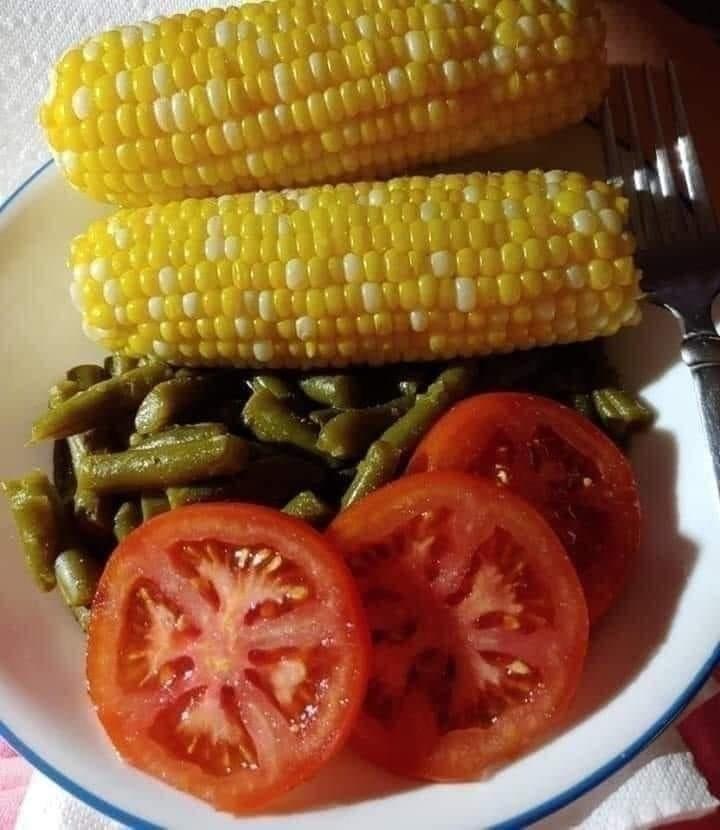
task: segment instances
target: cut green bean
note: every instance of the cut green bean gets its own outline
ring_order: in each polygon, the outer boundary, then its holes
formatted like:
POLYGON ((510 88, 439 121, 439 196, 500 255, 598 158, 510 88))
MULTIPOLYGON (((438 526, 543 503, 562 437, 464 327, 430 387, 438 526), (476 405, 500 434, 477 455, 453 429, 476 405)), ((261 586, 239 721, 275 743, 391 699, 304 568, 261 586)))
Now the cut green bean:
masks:
POLYGON ((476 370, 471 364, 461 364, 445 369, 425 392, 417 397, 412 407, 385 430, 377 441, 371 445, 365 458, 358 465, 355 476, 342 499, 343 508, 391 480, 413 451, 430 426, 451 406, 467 394, 476 380, 476 370))
POLYGON ((105 370, 112 376, 122 375, 138 367, 138 359, 115 353, 105 358, 104 365, 105 370))
POLYGON ((361 409, 351 409, 343 411, 327 422, 322 428, 317 440, 317 448, 335 458, 347 459, 361 457, 367 450, 370 443, 411 407, 413 398, 401 398, 383 405, 361 409))
POLYGON ((381 440, 401 451, 405 456, 409 456, 413 451, 429 427, 452 405, 468 394, 476 377, 476 369, 468 364, 460 364, 444 370, 425 392, 417 397, 413 406, 382 434, 381 440))
POLYGON ((109 375, 105 368, 94 364, 83 364, 74 367, 67 371, 66 376, 67 380, 76 382, 79 386, 81 390, 85 390, 96 384, 108 379, 109 375))
POLYGON ((183 415, 196 409, 216 397, 219 391, 228 386, 224 372, 213 374, 175 377, 160 383, 150 390, 138 408, 135 419, 135 428, 137 432, 144 435, 156 432, 180 420, 183 415))
POLYGON ((48 395, 48 409, 53 409, 71 398, 76 394, 81 391, 80 385, 76 381, 62 380, 50 388, 48 395))
POLYGON ((299 385, 305 395, 312 400, 325 406, 340 409, 344 409, 361 406, 364 398, 360 382, 356 376, 347 374, 340 374, 336 375, 315 375, 300 380, 299 385))
POLYGON ((72 548, 61 552, 54 562, 55 575, 58 588, 64 600, 69 607, 73 608, 90 605, 95 594, 102 570, 100 564, 87 552, 76 548, 72 548))
POLYGON ((318 528, 324 528, 332 519, 336 512, 331 506, 321 499, 313 491, 305 490, 298 494, 283 507, 283 512, 301 519, 318 528))
POLYGON ((371 445, 362 461, 358 464, 355 476, 342 497, 341 508, 344 509, 389 481, 398 473, 403 456, 402 452, 396 447, 382 440, 378 440, 371 445))
POLYGON ((296 397, 296 391, 293 386, 282 378, 276 375, 264 374, 259 374, 252 377, 248 384, 253 391, 267 390, 280 400, 291 400, 296 397))
POLYGON ((597 414, 603 426, 613 434, 622 436, 630 431, 647 426, 653 419, 653 412, 636 398, 623 390, 614 388, 606 388, 593 391, 592 400, 597 414))
POLYGON ((238 475, 227 479, 167 488, 167 494, 172 509, 187 504, 211 501, 236 500, 278 507, 284 504, 301 490, 321 488, 329 476, 323 464, 311 459, 286 455, 277 455, 255 459, 238 475))
POLYGON ((142 523, 142 515, 138 504, 132 501, 126 501, 121 504, 114 517, 113 530, 115 538, 119 542, 142 523))
POLYGON ((109 497, 78 485, 79 465, 87 455, 106 453, 111 449, 107 430, 102 428, 88 430, 81 434, 69 436, 66 440, 69 451, 76 482, 76 486, 73 501, 73 512, 83 530, 95 536, 109 536, 112 532, 114 505, 109 497))
POLYGON ((267 390, 263 389, 253 393, 244 407, 243 414, 245 425, 259 441, 292 445, 309 452, 316 452, 317 431, 310 425, 298 416, 284 403, 267 390))
POLYGON ((21 479, 0 482, 0 487, 8 498, 12 514, 24 552, 26 563, 35 581, 42 590, 51 590, 55 585, 54 561, 60 551, 63 536, 61 510, 58 495, 46 475, 38 471, 34 471, 21 479))
POLYGON ((157 493, 144 493, 141 497, 140 502, 142 517, 142 521, 147 521, 152 518, 163 513, 167 512, 171 509, 167 495, 162 491, 157 493))
POLYGON ((104 381, 84 391, 79 392, 47 412, 36 421, 32 429, 32 441, 38 441, 50 438, 60 438, 84 432, 107 419, 113 419, 136 408, 154 386, 170 377, 171 371, 165 364, 153 363, 104 381))
POLYGON ((129 437, 129 447, 134 448, 141 448, 146 449, 183 443, 191 441, 204 440, 215 436, 227 434, 227 427, 220 423, 199 423, 191 425, 171 427, 160 432, 147 436, 134 433, 129 437))
POLYGON ((219 435, 205 440, 148 449, 134 449, 116 453, 86 456, 80 463, 77 474, 79 487, 97 492, 132 492, 140 490, 155 490, 205 479, 231 475, 241 471, 247 462, 248 448, 245 440, 229 435, 219 435))

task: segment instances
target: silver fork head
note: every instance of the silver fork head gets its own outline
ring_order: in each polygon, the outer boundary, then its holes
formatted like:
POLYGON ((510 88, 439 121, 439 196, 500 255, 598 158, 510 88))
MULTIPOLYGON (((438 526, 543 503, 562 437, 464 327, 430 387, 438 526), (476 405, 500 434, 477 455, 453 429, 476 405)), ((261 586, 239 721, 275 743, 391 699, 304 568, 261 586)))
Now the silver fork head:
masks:
POLYGON ((644 272, 643 287, 651 299, 682 314, 691 306, 706 303, 720 292, 720 232, 699 158, 690 130, 675 66, 669 61, 666 66, 666 83, 671 103, 672 127, 668 141, 661 116, 655 79, 649 66, 643 66, 641 96, 634 91, 631 76, 625 66, 620 70, 622 102, 615 114, 609 97, 603 107, 603 142, 609 177, 621 180, 630 204, 630 221, 638 243, 638 263, 644 272), (643 107, 651 123, 653 158, 649 162, 644 153, 638 118, 639 106, 643 107), (627 152, 620 151, 615 128, 618 115, 627 126, 627 152), (691 272, 698 274, 697 286, 677 277, 691 272))

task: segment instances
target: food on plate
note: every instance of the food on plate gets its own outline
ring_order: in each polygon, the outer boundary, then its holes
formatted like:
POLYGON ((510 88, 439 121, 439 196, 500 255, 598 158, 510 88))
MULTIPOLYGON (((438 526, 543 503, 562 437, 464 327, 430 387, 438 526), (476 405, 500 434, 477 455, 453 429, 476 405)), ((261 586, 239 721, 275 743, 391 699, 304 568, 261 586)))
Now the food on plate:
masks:
POLYGON ((74 276, 70 291, 87 335, 105 348, 135 357, 152 355, 177 365, 305 368, 441 359, 508 351, 611 334, 638 319, 639 274, 633 262, 634 239, 626 228, 627 201, 615 186, 575 173, 535 171, 400 178, 385 182, 330 185, 299 191, 249 194, 123 210, 94 223, 73 242, 70 261, 74 276))
POLYGON ((278 0, 220 10, 196 11, 104 32, 66 51, 50 74, 50 86, 39 117, 59 167, 73 186, 100 200, 134 206, 243 191, 385 176, 417 166, 547 133, 576 122, 598 105, 607 85, 603 23, 595 3, 585 0, 539 0, 530 4, 509 0, 456 0, 442 4, 417 0, 367 0, 361 3, 278 0))
POLYGON ((652 414, 618 382, 597 340, 639 320, 640 289, 626 199, 616 185, 564 170, 408 176, 414 166, 541 135, 580 120, 600 102, 608 81, 601 17, 593 0, 327 0, 278 0, 166 17, 93 36, 60 57, 40 117, 58 166, 73 187, 123 208, 94 223, 71 243, 71 297, 88 337, 112 353, 102 363, 74 366, 50 389, 47 410, 32 424, 32 441, 53 440, 53 482, 40 471, 3 483, 31 575, 41 588, 58 592, 88 637, 87 686, 101 723, 123 760, 232 814, 257 810, 316 773, 352 735, 362 755, 399 774, 442 782, 477 778, 539 743, 567 711, 581 676, 590 628, 620 592, 639 543, 639 509, 633 473, 619 448, 652 414))
MULTIPOLYGON (((461 470, 483 476, 525 498, 538 509, 563 543, 582 583, 592 623, 598 620, 617 597, 626 580, 637 553, 640 540, 640 508, 636 482, 629 462, 616 445, 585 417, 549 399, 517 393, 484 394, 464 400, 439 420, 424 438, 408 466, 408 471, 461 470)), ((603 390, 599 399, 605 402, 609 390, 603 390)), ((638 404, 625 408, 630 414, 638 404)), ((601 418, 605 409, 598 409, 601 418)))
POLYGON ((340 514, 328 529, 329 540, 342 551, 358 585, 367 617, 373 645, 367 694, 352 740, 355 749, 375 763, 401 774, 441 781, 468 780, 518 755, 553 728, 572 700, 581 674, 588 638, 588 614, 579 580, 557 536, 530 504, 488 481, 462 473, 436 472, 405 476, 375 492, 340 514))
POLYGON ((88 690, 104 728, 123 760, 230 813, 254 810, 308 778, 339 749, 353 724, 366 687, 369 639, 356 587, 343 561, 325 539, 304 522, 257 505, 194 505, 155 518, 124 538, 106 564, 91 614, 87 662, 88 690))

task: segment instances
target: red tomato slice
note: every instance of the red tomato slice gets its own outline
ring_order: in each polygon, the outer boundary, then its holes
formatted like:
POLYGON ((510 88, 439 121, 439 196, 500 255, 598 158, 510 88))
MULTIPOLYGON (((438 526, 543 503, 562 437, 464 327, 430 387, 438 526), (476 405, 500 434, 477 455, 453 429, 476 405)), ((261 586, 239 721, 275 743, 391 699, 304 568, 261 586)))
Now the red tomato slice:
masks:
POLYGON ((358 594, 345 564, 327 542, 307 524, 267 508, 236 504, 205 504, 174 510, 142 525, 119 545, 106 566, 92 611, 87 660, 89 691, 105 730, 121 756, 136 767, 223 810, 239 812, 255 809, 308 778, 338 750, 354 724, 366 687, 369 638, 358 594))
POLYGON ((588 639, 588 613, 577 576, 557 537, 531 505, 486 481, 463 473, 441 472, 407 476, 367 496, 338 516, 327 531, 332 542, 343 551, 360 588, 371 631, 373 646, 368 693, 352 740, 360 753, 397 773, 434 780, 465 780, 519 754, 547 732, 569 705, 579 681, 588 639))
POLYGON ((640 509, 636 482, 629 462, 613 442, 582 415, 549 399, 525 394, 495 393, 476 396, 460 403, 439 421, 420 444, 408 467, 409 472, 446 469, 456 469, 486 476, 518 493, 538 508, 565 546, 583 585, 592 623, 598 620, 616 599, 626 580, 639 547, 640 535, 640 509))

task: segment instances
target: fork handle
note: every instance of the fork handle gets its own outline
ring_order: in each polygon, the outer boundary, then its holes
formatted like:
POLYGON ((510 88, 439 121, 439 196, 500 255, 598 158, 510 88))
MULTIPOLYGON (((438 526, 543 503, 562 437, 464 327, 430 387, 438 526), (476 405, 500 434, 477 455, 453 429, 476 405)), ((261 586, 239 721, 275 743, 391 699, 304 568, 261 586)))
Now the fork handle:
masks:
POLYGON ((688 331, 683 338, 681 354, 684 361, 691 370, 695 381, 696 391, 712 460, 716 481, 720 488, 720 337, 712 331, 688 331))

